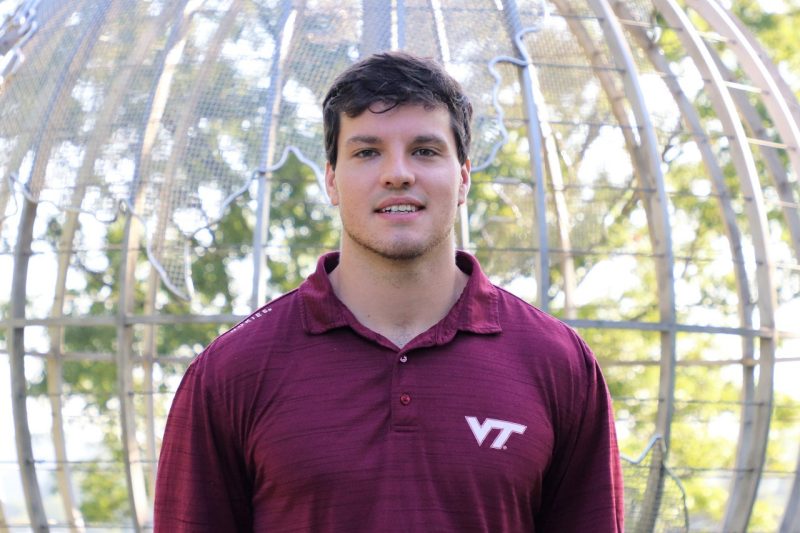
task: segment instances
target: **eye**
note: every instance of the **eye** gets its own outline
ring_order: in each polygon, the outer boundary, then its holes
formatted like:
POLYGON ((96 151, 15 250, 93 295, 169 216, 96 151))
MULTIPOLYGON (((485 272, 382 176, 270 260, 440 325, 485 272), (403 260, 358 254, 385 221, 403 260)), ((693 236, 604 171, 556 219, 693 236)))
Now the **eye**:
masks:
POLYGON ((435 150, 428 148, 419 148, 414 151, 414 155, 419 155, 425 157, 432 157, 437 155, 437 152, 435 150))
POLYGON ((354 155, 354 157, 359 158, 369 158, 374 156, 377 155, 377 151, 373 149, 364 149, 357 151, 354 155))

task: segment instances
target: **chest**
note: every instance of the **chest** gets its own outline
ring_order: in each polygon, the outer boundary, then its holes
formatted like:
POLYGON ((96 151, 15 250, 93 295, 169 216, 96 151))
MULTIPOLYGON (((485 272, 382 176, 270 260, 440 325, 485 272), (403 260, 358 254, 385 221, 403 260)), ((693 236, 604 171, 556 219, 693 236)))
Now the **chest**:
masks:
POLYGON ((298 493, 324 499, 342 497, 343 491, 364 491, 370 498, 390 496, 402 487, 424 500, 438 500, 468 491, 477 499, 489 495, 527 502, 538 499, 541 482, 550 461, 554 444, 553 384, 530 366, 537 364, 522 354, 479 352, 474 345, 455 343, 447 349, 423 349, 400 353, 370 345, 355 344, 345 349, 330 344, 323 350, 275 365, 281 369, 253 399, 253 414, 245 441, 247 466, 257 491, 264 499, 294 498, 298 493))

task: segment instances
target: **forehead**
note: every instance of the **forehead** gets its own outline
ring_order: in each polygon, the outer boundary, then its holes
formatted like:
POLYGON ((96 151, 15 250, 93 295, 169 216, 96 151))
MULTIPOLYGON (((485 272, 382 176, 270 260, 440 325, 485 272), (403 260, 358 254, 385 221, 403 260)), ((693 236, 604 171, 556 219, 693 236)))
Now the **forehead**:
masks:
POLYGON ((450 115, 445 106, 428 107, 421 105, 402 105, 386 110, 385 106, 378 105, 370 108, 355 117, 350 117, 345 114, 341 115, 339 142, 344 143, 355 137, 371 136, 381 139, 432 136, 441 137, 444 141, 455 144, 455 140, 451 125, 450 115))

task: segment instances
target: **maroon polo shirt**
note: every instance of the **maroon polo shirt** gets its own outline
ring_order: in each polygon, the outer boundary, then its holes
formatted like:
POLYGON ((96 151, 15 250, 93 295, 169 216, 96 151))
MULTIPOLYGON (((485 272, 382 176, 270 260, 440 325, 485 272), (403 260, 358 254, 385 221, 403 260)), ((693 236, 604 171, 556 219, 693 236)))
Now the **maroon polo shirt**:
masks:
POLYGON ((334 294, 327 274, 339 263, 336 252, 321 257, 316 272, 297 289, 273 301, 215 340, 188 368, 175 397, 167 423, 159 464, 154 525, 161 532, 201 531, 428 532, 622 532, 622 481, 609 396, 595 357, 572 329, 489 282, 472 256, 459 252, 456 263, 470 278, 460 298, 445 318, 401 348, 360 324, 334 294))

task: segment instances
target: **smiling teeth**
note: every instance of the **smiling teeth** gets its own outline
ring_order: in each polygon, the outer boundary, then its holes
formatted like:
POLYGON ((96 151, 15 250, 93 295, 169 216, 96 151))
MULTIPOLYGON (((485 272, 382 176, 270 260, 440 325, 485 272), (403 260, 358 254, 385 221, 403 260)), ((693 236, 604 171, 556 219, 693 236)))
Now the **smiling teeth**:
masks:
POLYGON ((412 205, 393 205, 380 210, 385 213, 396 212, 413 212, 417 211, 417 207, 412 205))

